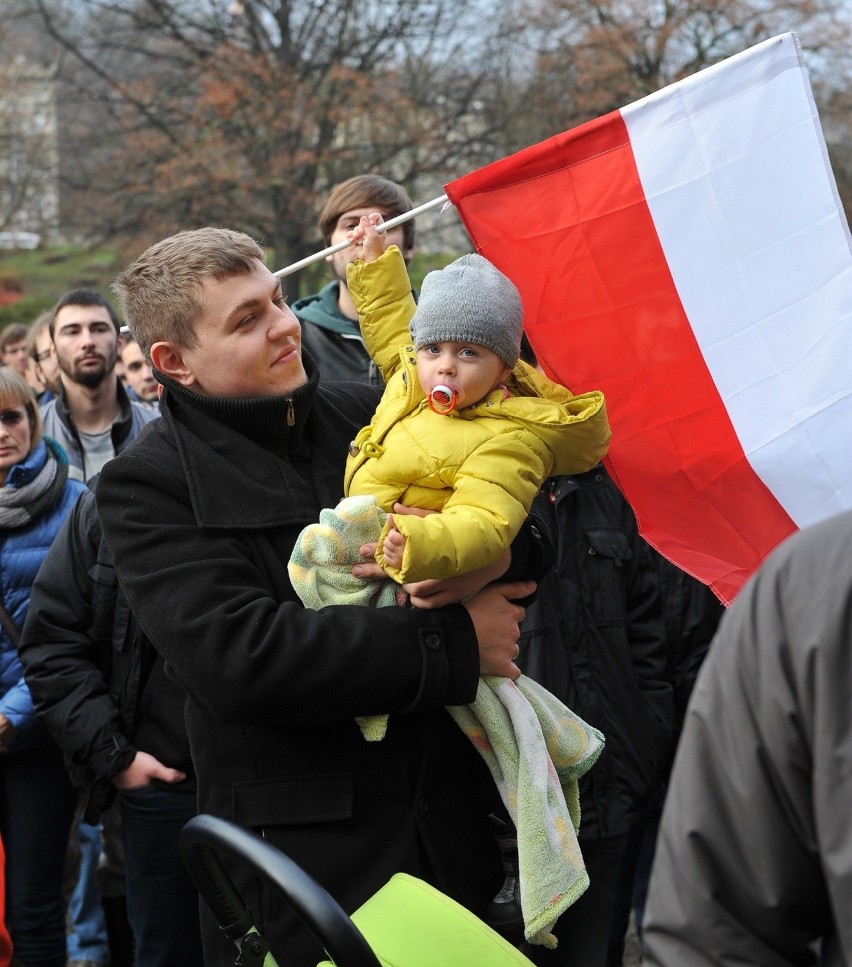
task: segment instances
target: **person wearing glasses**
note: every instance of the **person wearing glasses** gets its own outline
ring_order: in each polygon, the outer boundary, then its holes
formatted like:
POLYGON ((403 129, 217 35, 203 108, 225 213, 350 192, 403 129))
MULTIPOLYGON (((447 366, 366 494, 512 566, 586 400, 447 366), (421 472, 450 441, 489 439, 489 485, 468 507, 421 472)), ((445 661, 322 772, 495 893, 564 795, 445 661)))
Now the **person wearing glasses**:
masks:
POLYGON ((30 357, 33 361, 35 372, 43 387, 41 392, 35 393, 40 407, 44 406, 58 395, 59 389, 60 370, 53 346, 53 342, 50 333, 50 324, 53 313, 49 310, 40 314, 30 327, 28 339, 28 350, 30 357))
POLYGON ((17 960, 29 967, 64 967, 66 958, 65 911, 62 883, 65 851, 76 800, 59 750, 36 720, 31 696, 23 678, 17 643, 28 609, 32 585, 41 564, 69 511, 86 486, 69 478, 68 456, 55 440, 42 435, 42 422, 34 394, 22 377, 8 367, 0 370, 0 596, 0 819, 0 832, 6 851, 6 917, 17 960))

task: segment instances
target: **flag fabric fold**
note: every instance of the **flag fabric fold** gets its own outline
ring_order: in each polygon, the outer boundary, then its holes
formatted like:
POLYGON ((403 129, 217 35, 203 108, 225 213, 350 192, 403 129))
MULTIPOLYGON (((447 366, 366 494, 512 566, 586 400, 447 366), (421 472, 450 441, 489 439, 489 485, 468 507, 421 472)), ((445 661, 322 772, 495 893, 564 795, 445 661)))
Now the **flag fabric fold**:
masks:
POLYGON ((852 243, 831 170, 801 51, 794 35, 785 33, 641 100, 458 179, 445 187, 478 250, 515 281, 523 297, 527 334, 546 372, 576 392, 603 389, 614 434, 607 463, 636 513, 643 535, 670 559, 708 584, 728 603, 771 550, 794 530, 852 506, 852 243))

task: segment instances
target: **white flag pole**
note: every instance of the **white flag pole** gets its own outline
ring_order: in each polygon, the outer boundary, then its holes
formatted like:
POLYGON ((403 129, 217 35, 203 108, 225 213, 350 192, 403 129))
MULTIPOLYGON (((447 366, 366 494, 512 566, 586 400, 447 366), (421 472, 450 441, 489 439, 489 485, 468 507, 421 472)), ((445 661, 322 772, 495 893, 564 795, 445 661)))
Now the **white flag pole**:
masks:
MULTIPOLYGON (((323 260, 328 256, 343 250, 351 244, 347 241, 342 241, 273 273, 274 277, 281 278, 286 277, 311 264, 323 260)), ((448 196, 445 194, 400 215, 383 222, 377 229, 380 233, 385 232, 425 212, 445 203, 449 204, 448 196)))

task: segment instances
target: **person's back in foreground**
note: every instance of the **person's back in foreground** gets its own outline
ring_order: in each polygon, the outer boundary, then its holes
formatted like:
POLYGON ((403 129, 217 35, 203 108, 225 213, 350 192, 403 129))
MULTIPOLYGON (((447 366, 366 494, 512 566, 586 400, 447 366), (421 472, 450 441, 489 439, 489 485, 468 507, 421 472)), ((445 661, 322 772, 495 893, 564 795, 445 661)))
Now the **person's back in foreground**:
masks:
POLYGON ((821 963, 829 967, 852 965, 852 704, 852 512, 846 512, 792 537, 765 563, 724 616, 692 693, 663 814, 649 888, 644 933, 646 963, 661 967, 703 967, 746 964, 775 967, 821 963))
MULTIPOLYGON (((344 461, 354 430, 367 422, 379 395, 368 386, 320 386, 314 361, 300 352, 299 327, 254 241, 238 233, 204 228, 174 236, 150 248, 116 281, 126 319, 165 387, 160 413, 136 444, 105 467, 98 489, 98 505, 106 537, 131 608, 174 675, 188 689, 187 722, 199 786, 199 808, 258 831, 302 865, 351 912, 399 870, 422 876, 476 912, 484 908, 502 879, 500 860, 482 807, 483 790, 490 781, 479 756, 442 707, 473 701, 480 672, 513 677, 522 608, 510 602, 532 592, 531 580, 488 586, 461 605, 425 609, 332 607, 316 612, 303 609, 287 578, 286 562, 299 531, 340 498, 344 461), (387 739, 365 744, 353 717, 391 710, 387 739)), ((319 947, 279 900, 241 870, 234 879, 269 938, 295 967, 321 960, 319 947)), ((232 963, 233 949, 207 917, 204 926, 206 963, 232 963)), ((538 548, 531 527, 516 545, 515 566, 525 551, 532 574, 538 548)), ((467 583, 431 596, 432 603, 456 600, 478 590, 467 583)))

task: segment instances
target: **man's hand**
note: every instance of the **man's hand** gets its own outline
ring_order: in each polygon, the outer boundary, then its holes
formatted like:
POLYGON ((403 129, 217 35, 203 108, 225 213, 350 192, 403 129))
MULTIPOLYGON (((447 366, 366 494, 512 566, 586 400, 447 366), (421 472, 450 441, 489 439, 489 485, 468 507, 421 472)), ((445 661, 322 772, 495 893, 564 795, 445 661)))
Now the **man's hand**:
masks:
POLYGON ((0 753, 8 751, 8 747, 12 744, 16 736, 16 728, 5 715, 0 714, 0 753))
POLYGON ((372 213, 361 217, 359 226, 347 232, 347 239, 357 251, 357 257, 367 264, 379 258, 384 252, 384 240, 376 229, 383 223, 383 216, 379 213, 372 213))
POLYGON ((508 569, 511 562, 511 552, 507 549, 492 565, 460 575, 440 580, 427 580, 403 585, 413 607, 424 609, 435 609, 451 604, 466 601, 493 582, 499 580, 508 569))
POLYGON ((139 751, 129 766, 114 776, 111 780, 118 789, 129 789, 142 788, 151 784, 151 780, 158 780, 168 783, 176 783, 184 780, 187 776, 183 772, 166 766, 153 756, 147 753, 139 751))
POLYGON ((519 653, 520 624, 525 614, 524 608, 513 602, 534 593, 536 585, 531 581, 519 581, 505 584, 493 584, 481 591, 463 605, 468 611, 473 622, 479 646, 480 664, 480 673, 517 679, 522 674, 514 662, 519 653))
MULTIPOLYGON (((492 565, 451 578, 426 580, 403 585, 412 605, 422 609, 434 609, 465 600, 505 574, 511 564, 511 552, 507 549, 492 565)), ((372 561, 376 551, 376 543, 363 545, 358 553, 369 561, 357 565, 352 568, 352 575, 367 580, 387 577, 380 566, 372 561)), ((437 511, 409 507, 398 502, 393 505, 393 514, 425 517, 437 511)))

